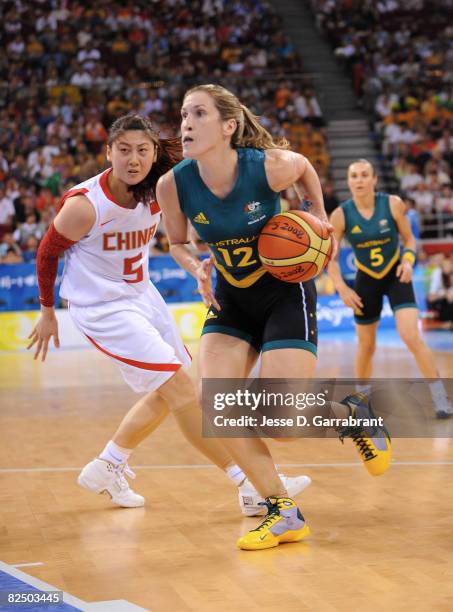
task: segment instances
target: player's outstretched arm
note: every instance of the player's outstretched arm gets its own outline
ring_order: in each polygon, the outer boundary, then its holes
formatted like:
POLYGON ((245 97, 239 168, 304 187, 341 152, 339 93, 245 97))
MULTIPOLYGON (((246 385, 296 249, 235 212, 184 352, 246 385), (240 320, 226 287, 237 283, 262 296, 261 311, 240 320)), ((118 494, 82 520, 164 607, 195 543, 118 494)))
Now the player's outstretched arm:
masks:
POLYGON ((41 314, 36 325, 29 336, 30 341, 27 350, 35 346, 34 360, 38 359, 40 353, 42 362, 46 359, 50 339, 53 338, 55 348, 59 348, 58 325, 54 308, 54 289, 58 266, 58 256, 73 245, 90 231, 96 219, 94 208, 86 197, 78 195, 68 199, 47 231, 41 242, 37 255, 37 273, 40 292, 41 314))

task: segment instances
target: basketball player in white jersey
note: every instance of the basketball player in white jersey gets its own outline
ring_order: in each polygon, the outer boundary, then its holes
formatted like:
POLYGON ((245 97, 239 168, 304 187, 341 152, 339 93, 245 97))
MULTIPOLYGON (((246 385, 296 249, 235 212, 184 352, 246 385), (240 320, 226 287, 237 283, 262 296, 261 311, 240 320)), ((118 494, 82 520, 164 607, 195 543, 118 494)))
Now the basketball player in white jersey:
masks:
POLYGON ((258 479, 259 496, 244 472, 249 473, 255 485, 257 480, 245 458, 234 452, 235 440, 223 441, 201 437, 201 414, 194 385, 184 367, 189 367, 190 359, 167 307, 148 277, 149 243, 160 221, 160 209, 153 197, 157 179, 181 159, 181 145, 179 139, 160 140, 148 119, 132 113, 118 119, 110 128, 107 155, 111 168, 73 188, 63 196, 60 211, 42 241, 37 255, 37 269, 41 303, 41 316, 31 334, 29 348, 35 346, 35 360, 40 356, 45 360, 50 339, 59 347, 58 328, 54 310, 54 288, 59 255, 65 251, 65 265, 60 293, 69 303, 70 314, 77 327, 96 348, 116 361, 126 382, 134 391, 145 394, 127 413, 116 432, 97 458, 84 467, 78 479, 79 485, 97 493, 107 492, 115 503, 124 507, 143 506, 144 498, 129 487, 125 474, 134 477, 127 464, 129 456, 139 443, 149 435, 171 411, 186 438, 248 494, 248 505, 240 493, 243 514, 252 515, 262 510, 258 504, 271 494, 286 490, 292 498, 311 482, 307 476, 291 478, 277 475, 273 462, 269 458, 269 473, 258 479))

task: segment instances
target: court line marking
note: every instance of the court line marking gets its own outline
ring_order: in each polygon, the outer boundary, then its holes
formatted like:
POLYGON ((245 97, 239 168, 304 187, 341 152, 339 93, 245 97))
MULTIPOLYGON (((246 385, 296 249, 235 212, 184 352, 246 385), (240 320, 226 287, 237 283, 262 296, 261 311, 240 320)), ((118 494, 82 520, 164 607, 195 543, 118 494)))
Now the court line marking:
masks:
MULTIPOLYGON (((24 583, 44 592, 50 591, 61 590, 41 580, 23 572, 17 569, 13 566, 0 561, 0 569, 5 573, 10 575, 24 583)), ((63 591, 63 599, 64 603, 68 604, 80 610, 88 610, 87 603, 63 591)))
POLYGON ((0 570, 5 573, 10 575, 22 582, 44 592, 53 591, 63 591, 63 602, 74 607, 82 612, 105 611, 109 610, 112 612, 147 612, 145 609, 138 606, 125 600, 118 600, 95 602, 86 602, 66 592, 61 589, 23 572, 12 565, 0 561, 0 570))
MULTIPOLYGON (((13 473, 52 473, 77 472, 82 470, 82 467, 45 467, 41 468, 0 468, 0 474, 13 473)), ((362 467, 363 464, 359 462, 345 462, 343 463, 280 463, 277 467, 284 468, 323 468, 328 467, 332 468, 355 467, 362 467)), ((161 469, 165 470, 178 469, 217 469, 217 466, 210 464, 195 464, 191 465, 183 464, 177 464, 171 465, 166 464, 162 465, 132 465, 131 468, 139 470, 157 470, 161 469)), ((396 467, 413 466, 453 466, 453 461, 394 461, 391 465, 396 467)))
POLYGON ((22 567, 29 567, 38 566, 42 566, 45 564, 42 562, 33 562, 31 563, 19 563, 11 564, 11 567, 17 568, 22 567))

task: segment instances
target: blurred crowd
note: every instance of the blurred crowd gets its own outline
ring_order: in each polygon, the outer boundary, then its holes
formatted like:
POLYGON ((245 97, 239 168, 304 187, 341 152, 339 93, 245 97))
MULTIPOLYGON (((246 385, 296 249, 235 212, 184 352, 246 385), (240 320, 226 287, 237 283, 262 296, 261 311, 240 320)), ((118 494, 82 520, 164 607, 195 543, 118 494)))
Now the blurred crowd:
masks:
MULTIPOLYGON (((151 116, 163 136, 176 135, 180 119, 179 108, 185 89, 198 82, 218 82, 234 91, 274 135, 286 135, 294 148, 310 157, 329 192, 329 158, 322 114, 309 80, 301 74, 302 64, 292 44, 282 30, 280 20, 262 0, 192 0, 190 6, 183 0, 98 0, 94 5, 72 0, 15 0, 0 2, 0 42, 4 51, 0 58, 0 262, 7 263, 32 260, 42 236, 54 216, 62 193, 74 185, 101 171, 105 166, 105 149, 108 126, 120 115, 132 110, 151 116)), ((153 253, 166 252, 168 247, 161 231, 153 247, 153 253)), ((288 193, 287 207, 300 206, 297 194, 288 193)))
POLYGON ((453 0, 310 0, 319 27, 325 32, 339 60, 351 76, 354 91, 361 104, 373 117, 374 129, 381 143, 383 159, 393 167, 394 175, 401 195, 409 199, 421 217, 422 239, 453 236, 453 47, 453 0))
POLYGON ((431 268, 430 281, 427 300, 428 306, 428 312, 431 318, 440 321, 441 325, 446 329, 453 330, 453 253, 448 256, 442 253, 438 253, 431 258, 430 264, 431 268))

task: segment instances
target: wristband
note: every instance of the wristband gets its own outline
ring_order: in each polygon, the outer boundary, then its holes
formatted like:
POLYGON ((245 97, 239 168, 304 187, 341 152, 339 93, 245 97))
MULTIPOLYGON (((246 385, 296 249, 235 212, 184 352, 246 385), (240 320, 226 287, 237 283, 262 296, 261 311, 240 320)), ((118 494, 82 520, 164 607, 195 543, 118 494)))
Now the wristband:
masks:
POLYGON ((415 262, 416 258, 416 254, 413 250, 409 249, 404 249, 403 252, 402 259, 403 261, 407 261, 413 266, 415 262))

